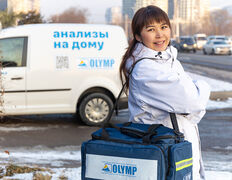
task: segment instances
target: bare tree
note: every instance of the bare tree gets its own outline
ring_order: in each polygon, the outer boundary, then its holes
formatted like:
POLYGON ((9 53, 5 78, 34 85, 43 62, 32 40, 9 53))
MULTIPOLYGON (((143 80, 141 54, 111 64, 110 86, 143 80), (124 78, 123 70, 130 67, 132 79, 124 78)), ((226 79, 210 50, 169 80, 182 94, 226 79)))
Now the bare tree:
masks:
POLYGON ((0 11, 0 21, 2 25, 2 28, 6 28, 9 27, 14 26, 18 23, 16 23, 18 16, 18 15, 12 12, 8 12, 7 8, 5 11, 0 11))
POLYGON ((232 17, 228 12, 227 10, 218 10, 213 12, 208 16, 206 16, 201 19, 202 29, 201 27, 201 32, 205 33, 208 35, 231 35, 232 31, 232 17))
POLYGON ((232 17, 228 12, 227 10, 219 10, 212 13, 212 22, 214 26, 215 30, 215 34, 224 34, 226 35, 231 34, 231 29, 232 31, 231 27, 232 17))
POLYGON ((51 19, 50 22, 55 23, 87 23, 87 17, 88 11, 85 9, 78 9, 74 7, 72 7, 70 8, 63 12, 63 13, 51 16, 50 19, 51 19))
POLYGON ((43 23, 43 18, 40 13, 38 13, 35 11, 30 11, 26 13, 20 12, 22 13, 18 14, 19 19, 18 21, 18 25, 28 24, 32 24, 43 23))

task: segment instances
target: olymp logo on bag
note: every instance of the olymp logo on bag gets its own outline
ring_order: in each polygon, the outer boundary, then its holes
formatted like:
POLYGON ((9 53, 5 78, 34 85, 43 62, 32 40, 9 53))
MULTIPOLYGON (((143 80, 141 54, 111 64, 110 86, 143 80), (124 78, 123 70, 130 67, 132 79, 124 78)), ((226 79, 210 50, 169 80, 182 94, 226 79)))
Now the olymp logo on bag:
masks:
POLYGON ((137 169, 136 165, 133 165, 129 164, 131 165, 117 163, 107 162, 106 164, 105 162, 103 169, 102 167, 102 172, 105 173, 114 174, 128 176, 136 176, 137 169))
POLYGON ((146 179, 157 180, 158 174, 158 160, 142 159, 133 158, 129 158, 117 156, 109 156, 93 154, 86 154, 86 159, 85 178, 99 179, 122 180, 126 180, 130 179, 137 180, 146 179))

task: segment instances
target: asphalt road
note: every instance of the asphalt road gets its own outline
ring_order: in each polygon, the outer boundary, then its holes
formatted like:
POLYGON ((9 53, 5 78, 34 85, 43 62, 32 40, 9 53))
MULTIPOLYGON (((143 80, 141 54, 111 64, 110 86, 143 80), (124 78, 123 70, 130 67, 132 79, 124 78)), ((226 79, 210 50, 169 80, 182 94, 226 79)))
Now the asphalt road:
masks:
POLYGON ((218 69, 226 70, 228 71, 232 71, 232 56, 224 55, 205 55, 201 52, 203 51, 198 51, 195 53, 178 53, 178 60, 179 60, 184 63, 188 63, 198 65, 215 68, 218 69))
MULTIPOLYGON (((79 146, 84 141, 91 138, 91 133, 99 127, 90 127, 85 125, 80 122, 76 121, 75 116, 69 115, 45 115, 43 116, 25 116, 9 117, 1 122, 0 133, 0 146, 5 148, 10 147, 27 147, 40 145, 45 146, 51 148, 62 146, 79 146)), ((203 143, 202 150, 208 151, 209 150, 213 150, 217 146, 222 148, 219 150, 224 150, 228 146, 232 146, 232 109, 223 109, 225 110, 212 111, 208 111, 202 120, 199 125, 199 129, 203 143)), ((116 123, 122 122, 126 122, 128 118, 128 110, 120 111, 119 116, 114 116, 112 121, 116 123)))

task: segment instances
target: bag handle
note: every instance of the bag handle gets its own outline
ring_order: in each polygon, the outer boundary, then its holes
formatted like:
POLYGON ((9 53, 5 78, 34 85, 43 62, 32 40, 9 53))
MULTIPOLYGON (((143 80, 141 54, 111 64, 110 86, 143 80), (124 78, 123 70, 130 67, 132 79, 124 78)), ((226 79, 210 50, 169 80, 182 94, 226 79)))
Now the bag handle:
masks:
POLYGON ((143 138, 148 136, 150 137, 157 134, 156 129, 161 126, 163 125, 159 124, 154 124, 150 125, 150 126, 147 131, 144 131, 135 127, 133 127, 129 126, 133 123, 129 122, 127 122, 123 124, 122 127, 120 127, 112 123, 109 123, 105 124, 103 128, 102 127, 101 138, 107 140, 110 138, 109 133, 108 133, 106 128, 113 128, 119 131, 123 134, 134 138, 139 138, 143 139, 143 138))
MULTIPOLYGON (((179 130, 178 121, 177 123, 176 114, 174 113, 169 113, 173 128, 176 134, 180 137, 182 136, 182 134, 179 130)), ((121 96, 126 86, 126 81, 123 85, 121 90, 115 102, 112 110, 111 110, 109 118, 107 122, 105 123, 109 123, 109 122, 111 119, 115 109, 117 114, 118 108, 118 103, 121 96)), ((142 58, 136 61, 132 66, 128 74, 129 77, 132 73, 134 68, 137 63, 144 59, 157 60, 156 58, 149 58, 146 57, 142 58)))

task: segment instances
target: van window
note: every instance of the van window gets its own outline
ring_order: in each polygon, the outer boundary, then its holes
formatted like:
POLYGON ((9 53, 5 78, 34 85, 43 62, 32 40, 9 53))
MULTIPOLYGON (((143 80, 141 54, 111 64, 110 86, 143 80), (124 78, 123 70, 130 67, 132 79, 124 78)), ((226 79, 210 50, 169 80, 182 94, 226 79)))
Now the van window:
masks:
POLYGON ((26 66, 26 60, 27 42, 27 38, 25 37, 19 37, 15 38, 12 38, 0 39, 0 62, 2 65, 2 67, 19 67, 26 66))
POLYGON ((206 37, 197 37, 197 40, 206 40, 206 37))

